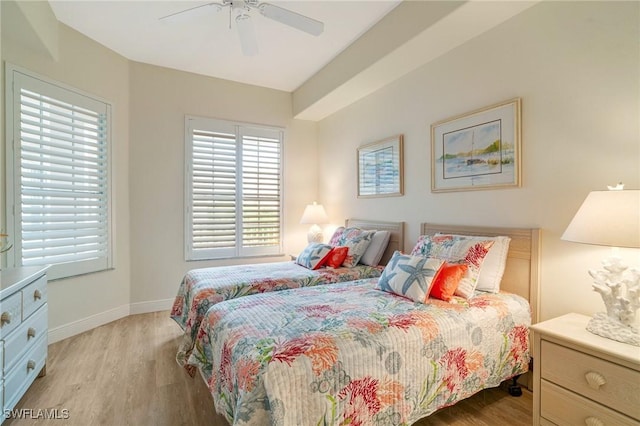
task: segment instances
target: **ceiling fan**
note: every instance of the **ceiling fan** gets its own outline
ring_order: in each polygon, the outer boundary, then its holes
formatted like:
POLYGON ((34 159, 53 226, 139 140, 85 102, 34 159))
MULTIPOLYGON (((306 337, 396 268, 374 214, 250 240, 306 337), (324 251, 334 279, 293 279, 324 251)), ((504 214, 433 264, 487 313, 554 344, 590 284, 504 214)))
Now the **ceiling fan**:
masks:
POLYGON ((175 22, 188 19, 206 10, 221 11, 224 7, 229 7, 229 26, 234 19, 236 24, 244 56, 252 56, 258 53, 257 41, 251 20, 251 10, 257 10, 264 16, 271 19, 315 36, 320 35, 324 29, 324 23, 284 8, 268 3, 262 3, 257 0, 222 0, 222 3, 213 2, 187 9, 158 18, 164 22, 175 22))

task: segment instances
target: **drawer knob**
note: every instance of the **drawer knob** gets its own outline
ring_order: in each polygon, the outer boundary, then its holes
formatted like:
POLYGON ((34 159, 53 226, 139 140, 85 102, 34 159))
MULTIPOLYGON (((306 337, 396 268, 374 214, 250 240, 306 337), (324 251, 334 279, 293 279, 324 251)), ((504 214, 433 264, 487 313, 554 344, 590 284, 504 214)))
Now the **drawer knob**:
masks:
POLYGON ((33 297, 34 297, 34 301, 37 300, 41 299, 42 295, 40 291, 41 290, 35 289, 33 297))
POLYGON ((29 338, 34 338, 36 335, 36 330, 34 328, 30 327, 29 329, 28 327, 27 335, 28 339, 27 340, 31 339, 29 338))
POLYGON ((606 381, 604 377, 599 373, 591 371, 591 372, 586 373, 585 376, 587 382, 592 389, 597 390, 606 383, 606 381))
POLYGON ((605 423, 601 420, 595 417, 589 417, 585 419, 585 424, 588 426, 605 426, 605 423))
POLYGON ((0 321, 1 325, 8 324, 11 322, 11 313, 7 312, 3 312, 0 317, 0 321))
POLYGON ((27 363, 27 372, 31 370, 35 369, 35 361, 31 360, 30 359, 27 363))

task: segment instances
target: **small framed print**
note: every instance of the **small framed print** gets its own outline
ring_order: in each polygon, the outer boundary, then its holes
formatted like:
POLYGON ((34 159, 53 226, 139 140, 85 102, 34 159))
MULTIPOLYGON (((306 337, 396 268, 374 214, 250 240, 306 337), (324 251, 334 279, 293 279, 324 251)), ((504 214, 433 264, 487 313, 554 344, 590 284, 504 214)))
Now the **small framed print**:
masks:
POLYGON ((394 196, 403 196, 403 135, 398 135, 383 140, 361 146, 357 149, 358 165, 358 181, 357 194, 359 198, 394 196))

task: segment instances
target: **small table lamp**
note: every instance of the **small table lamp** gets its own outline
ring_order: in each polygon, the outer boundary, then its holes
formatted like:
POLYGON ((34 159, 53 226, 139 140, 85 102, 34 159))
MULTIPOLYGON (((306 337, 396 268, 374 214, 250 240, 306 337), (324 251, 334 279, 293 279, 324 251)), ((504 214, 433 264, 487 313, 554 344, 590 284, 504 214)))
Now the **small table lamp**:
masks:
POLYGON ((330 222, 323 206, 314 201, 313 204, 307 205, 302 216, 300 223, 303 224, 311 224, 307 237, 309 243, 315 242, 318 243, 323 241, 323 234, 322 230, 318 225, 330 222))
MULTIPOLYGON (((621 184, 607 191, 594 191, 589 194, 560 239, 581 243, 615 247, 640 248, 640 190, 623 190, 621 184)), ((590 270, 589 273, 594 280, 593 289, 602 296, 606 309, 606 314, 602 312, 595 314, 587 325, 587 330, 597 335, 640 347, 640 331, 635 317, 640 304, 640 271, 636 268, 628 268, 612 249, 612 256, 602 261, 604 270, 590 270)))

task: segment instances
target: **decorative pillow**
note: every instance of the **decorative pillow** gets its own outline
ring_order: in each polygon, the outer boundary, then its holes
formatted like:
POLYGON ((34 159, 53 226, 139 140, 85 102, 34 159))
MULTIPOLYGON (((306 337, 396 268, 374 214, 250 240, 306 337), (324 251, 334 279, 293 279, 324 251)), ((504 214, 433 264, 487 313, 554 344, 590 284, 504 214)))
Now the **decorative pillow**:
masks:
POLYGON ((338 239, 338 245, 350 248, 348 254, 342 266, 348 267, 352 267, 356 266, 369 245, 373 236, 376 231, 366 231, 359 228, 350 227, 344 229, 342 234, 338 239))
POLYGON ((390 231, 375 231, 375 232, 369 245, 360 260, 360 263, 371 266, 377 266, 379 263, 386 249, 390 239, 390 231))
POLYGON ((430 236, 426 235, 420 237, 417 242, 411 253, 413 255, 420 255, 440 259, 452 263, 458 263, 463 262, 468 265, 467 272, 459 284, 455 294, 467 299, 473 296, 477 283, 480 269, 484 259, 494 242, 489 240, 476 240, 463 238, 450 235, 440 235, 430 236))
POLYGON ((296 263, 309 269, 315 270, 324 265, 332 249, 332 247, 326 244, 318 243, 311 243, 297 256, 296 263))
POLYGON ((341 226, 336 229, 330 239, 328 244, 334 247, 336 247, 340 245, 339 243, 340 239, 344 233, 345 227, 341 226))
POLYGON ((348 247, 333 247, 327 258, 325 265, 332 268, 339 268, 342 264, 346 258, 348 254, 348 247))
POLYGON ((450 301, 459 285, 459 284, 466 273, 468 268, 467 264, 454 264, 444 263, 433 280, 429 296, 435 298, 445 301, 450 301))
POLYGON ((395 251, 391 259, 385 268, 376 286, 381 290, 399 295, 410 299, 415 302, 424 303, 428 297, 432 281, 440 268, 444 262, 443 260, 423 257, 419 256, 403 255, 399 251, 395 251))
MULTIPOLYGON (((504 236, 489 237, 479 236, 452 235, 458 237, 477 240, 490 240, 495 242, 491 248, 485 258, 479 274, 476 290, 495 293, 499 292, 502 278, 504 274, 509 247, 511 238, 504 236)), ((452 234, 437 234, 440 235, 450 235, 452 234)))

